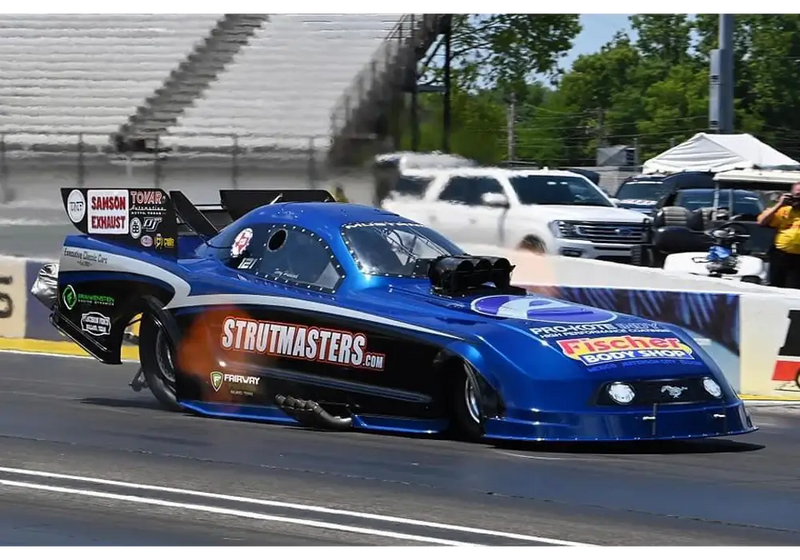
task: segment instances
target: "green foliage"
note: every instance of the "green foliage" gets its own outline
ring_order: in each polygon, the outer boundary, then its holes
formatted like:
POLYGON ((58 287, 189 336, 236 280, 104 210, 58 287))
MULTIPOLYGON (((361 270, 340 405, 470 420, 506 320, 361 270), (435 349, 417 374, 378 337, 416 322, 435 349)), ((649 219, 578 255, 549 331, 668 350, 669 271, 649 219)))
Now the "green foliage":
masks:
MULTIPOLYGON (((680 15, 634 15, 630 22, 637 35, 636 42, 622 32, 596 52, 578 57, 570 69, 559 76, 558 61, 570 48, 581 28, 576 15, 457 15, 454 24, 454 78, 458 85, 453 94, 453 151, 489 162, 507 158, 507 104, 513 92, 516 100, 515 157, 534 160, 543 165, 593 165, 597 146, 639 143, 642 161, 708 127, 709 52, 717 47, 718 15, 700 14, 693 18, 680 15), (535 80, 535 76, 551 80, 549 86, 535 80)), ((734 36, 736 131, 754 134, 792 157, 800 158, 800 15, 735 15, 734 36)), ((441 95, 426 95, 421 102, 426 109, 422 140, 425 149, 441 148, 441 95)))
POLYGON ((560 58, 566 54, 572 46, 572 42, 581 30, 578 15, 542 14, 492 14, 488 15, 460 15, 454 17, 452 46, 455 66, 461 70, 460 75, 466 88, 474 88, 481 82, 489 86, 522 93, 525 89, 526 80, 533 74, 553 74, 560 58))

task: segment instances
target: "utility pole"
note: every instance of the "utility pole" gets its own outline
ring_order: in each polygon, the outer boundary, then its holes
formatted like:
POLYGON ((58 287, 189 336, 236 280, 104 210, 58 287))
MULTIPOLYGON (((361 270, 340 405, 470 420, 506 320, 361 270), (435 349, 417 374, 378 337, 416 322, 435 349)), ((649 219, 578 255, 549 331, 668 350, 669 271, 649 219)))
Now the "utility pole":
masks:
POLYGON ((733 14, 720 14, 719 21, 718 49, 713 50, 710 54, 709 128, 716 133, 729 134, 733 132, 734 126, 734 61, 733 52, 734 18, 733 14))
POLYGON ((507 110, 507 161, 515 161, 515 133, 516 111, 516 96, 514 92, 511 92, 508 99, 507 110))

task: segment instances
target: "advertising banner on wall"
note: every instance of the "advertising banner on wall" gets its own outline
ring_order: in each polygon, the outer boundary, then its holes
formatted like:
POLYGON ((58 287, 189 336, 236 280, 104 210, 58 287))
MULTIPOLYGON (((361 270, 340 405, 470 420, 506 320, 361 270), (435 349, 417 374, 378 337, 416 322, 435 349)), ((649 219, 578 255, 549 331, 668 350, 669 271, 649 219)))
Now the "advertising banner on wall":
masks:
POLYGON ((25 270, 25 260, 20 258, 2 256, 0 260, 0 338, 21 338, 25 337, 26 321, 26 304, 28 292, 26 285, 25 270))
POLYGON ((747 295, 741 298, 742 371, 743 381, 749 393, 795 400, 800 400, 800 298, 747 295))
POLYGON ((669 323, 684 328, 720 367, 735 390, 741 391, 740 361, 739 294, 695 292, 678 292, 613 288, 542 286, 528 285, 524 287, 533 292, 543 293, 552 297, 654 321, 669 323))

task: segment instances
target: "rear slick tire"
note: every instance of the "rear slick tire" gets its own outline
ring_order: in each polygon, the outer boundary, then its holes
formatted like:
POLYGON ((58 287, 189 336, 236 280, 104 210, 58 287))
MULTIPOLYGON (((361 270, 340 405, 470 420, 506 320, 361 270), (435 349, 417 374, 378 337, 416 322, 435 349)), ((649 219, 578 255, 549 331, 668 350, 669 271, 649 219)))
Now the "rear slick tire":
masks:
POLYGON ((139 344, 140 364, 147 384, 154 396, 165 409, 171 411, 178 411, 182 410, 177 400, 175 387, 174 356, 173 350, 168 341, 168 337, 162 326, 155 321, 152 315, 145 313, 142 318, 140 327, 139 344))
POLYGON ((458 376, 453 386, 453 394, 454 436, 458 439, 475 442, 483 440, 483 429, 481 419, 482 413, 480 403, 481 399, 479 389, 475 385, 476 375, 471 365, 464 363, 462 372, 458 376))

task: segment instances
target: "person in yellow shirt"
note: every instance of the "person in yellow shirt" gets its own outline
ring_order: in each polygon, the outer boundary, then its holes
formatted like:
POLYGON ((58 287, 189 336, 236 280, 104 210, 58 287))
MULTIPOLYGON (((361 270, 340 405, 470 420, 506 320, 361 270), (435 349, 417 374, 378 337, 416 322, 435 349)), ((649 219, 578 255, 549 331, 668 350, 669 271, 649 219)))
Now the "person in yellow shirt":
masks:
POLYGON ((769 284, 776 287, 800 289, 800 183, 795 183, 789 192, 782 194, 774 206, 763 211, 758 218, 758 224, 776 229, 776 235, 770 252, 769 273, 769 284))

